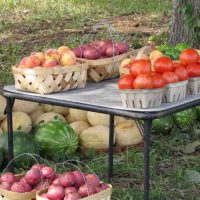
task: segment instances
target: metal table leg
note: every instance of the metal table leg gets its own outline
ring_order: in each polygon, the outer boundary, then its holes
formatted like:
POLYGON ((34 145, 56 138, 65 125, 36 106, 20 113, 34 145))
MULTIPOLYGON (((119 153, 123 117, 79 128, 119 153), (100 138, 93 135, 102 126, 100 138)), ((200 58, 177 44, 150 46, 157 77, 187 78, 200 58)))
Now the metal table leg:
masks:
POLYGON ((150 119, 146 119, 148 120, 144 120, 144 200, 149 200, 149 189, 150 191, 149 182, 149 159, 150 143, 150 132, 152 120, 150 119))
POLYGON ((112 179, 113 173, 113 147, 114 131, 114 115, 110 115, 109 128, 109 149, 108 164, 108 183, 110 183, 112 179))
MULTIPOLYGON (((12 115, 12 110, 14 102, 14 99, 10 98, 7 98, 7 105, 6 109, 7 117, 8 135, 8 162, 9 162, 13 159, 14 155, 13 150, 13 132, 12 115)), ((14 172, 14 166, 12 162, 8 167, 8 169, 10 172, 14 172)))

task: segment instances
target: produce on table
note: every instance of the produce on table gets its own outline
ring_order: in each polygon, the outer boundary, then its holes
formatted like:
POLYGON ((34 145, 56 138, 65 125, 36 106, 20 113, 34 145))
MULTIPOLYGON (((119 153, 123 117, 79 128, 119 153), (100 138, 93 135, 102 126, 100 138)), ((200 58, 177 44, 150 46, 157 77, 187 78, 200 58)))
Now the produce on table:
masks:
POLYGON ((70 125, 73 129, 75 132, 78 138, 79 138, 81 133, 86 129, 90 127, 90 124, 86 122, 82 121, 76 121, 70 124, 70 125))
POLYGON ((39 144, 42 151, 48 158, 55 160, 66 160, 67 157, 76 152, 76 151, 78 147, 78 139, 75 132, 74 131, 71 127, 71 126, 60 120, 55 120, 53 121, 47 122, 37 127, 36 131, 35 132, 35 138, 34 136, 35 141, 39 144))
POLYGON ((125 43, 124 42, 114 43, 110 40, 96 40, 91 43, 82 45, 73 49, 72 50, 78 59, 79 58, 83 58, 87 59, 94 60, 100 59, 107 58, 115 56, 126 53, 128 50, 128 45, 125 43))
POLYGON ((174 60, 178 60, 180 53, 181 52, 186 49, 191 47, 188 44, 184 43, 179 43, 174 47, 172 46, 167 44, 161 45, 156 48, 166 56, 169 57, 174 60))
POLYGON ((172 115, 174 123, 180 128, 182 129, 180 130, 187 130, 191 128, 194 122, 197 117, 197 113, 195 108, 190 108, 192 109, 189 109, 176 113, 172 115))
MULTIPOLYGON (((32 123, 31 119, 28 114, 27 114, 23 112, 13 112, 12 114, 13 120, 12 118, 13 126, 13 131, 19 130, 27 132, 27 133, 31 131, 32 127, 32 123)), ((3 132, 7 132, 7 119, 8 118, 4 119, 1 125, 1 127, 3 131, 3 132)))
POLYGON ((127 120, 122 122, 121 122, 116 125, 115 128, 115 133, 116 145, 120 146, 124 146, 135 145, 140 144, 143 140, 142 136, 134 120, 127 120))
MULTIPOLYGON (((109 115, 100 113, 93 112, 89 112, 88 110, 87 115, 87 116, 89 123, 93 126, 100 125, 109 126, 109 115)), ((114 122, 114 126, 115 125, 121 121, 125 120, 125 118, 117 116, 115 116, 114 122)))
POLYGON ((184 50, 180 53, 179 60, 182 65, 196 64, 198 61, 199 57, 198 52, 194 49, 186 49, 184 50))
POLYGON ((67 121, 70 123, 77 121, 81 121, 88 122, 87 115, 87 111, 75 109, 71 109, 70 107, 69 111, 69 115, 67 117, 67 121))
POLYGON ((59 119, 65 122, 66 122, 66 120, 61 114, 52 112, 47 112, 49 113, 45 113, 39 116, 36 120, 35 124, 37 125, 52 121, 56 119, 59 119))
POLYGON ((46 112, 53 112, 58 113, 64 116, 66 116, 69 112, 69 108, 58 106, 51 105, 45 104, 43 104, 42 107, 43 111, 46 112))
POLYGON ((37 120, 40 116, 44 114, 43 110, 42 110, 41 106, 37 106, 35 110, 31 113, 30 112, 30 117, 32 121, 32 122, 35 126, 37 120))
POLYGON ((36 108, 38 105, 38 103, 28 101, 20 100, 16 99, 13 106, 13 111, 16 112, 18 111, 23 112, 29 114, 33 112, 36 108))
POLYGON ((173 120, 171 116, 165 116, 167 117, 163 117, 158 119, 154 119, 152 123, 151 132, 154 134, 166 134, 170 132, 173 127, 173 120))
POLYGON ((63 46, 62 46, 57 49, 49 49, 44 52, 32 52, 30 56, 25 57, 21 60, 17 66, 19 68, 25 68, 23 69, 30 68, 49 68, 56 67, 61 66, 59 67, 67 66, 71 66, 75 64, 76 62, 76 57, 72 51, 67 47, 63 46))
POLYGON ((97 126, 90 127, 82 132, 80 136, 80 143, 82 147, 87 148, 92 148, 97 150, 104 149, 108 149, 109 145, 109 128, 106 126, 101 125, 97 125, 97 126))
MULTIPOLYGON (((16 157, 24 153, 39 154, 40 149, 38 144, 35 142, 34 141, 32 136, 25 132, 21 131, 15 131, 13 135, 13 139, 14 147, 13 145, 14 151, 14 157, 16 157)), ((29 166, 35 162, 35 161, 32 157, 28 156, 23 156, 18 158, 14 161, 14 165, 18 167, 25 167, 29 166)), ((1 142, 0 143, 0 151, 1 149, 3 153, 5 158, 7 159, 8 157, 8 147, 7 134, 3 134, 0 138, 1 142)))
POLYGON ((1 95, 0 96, 0 121, 4 119, 6 117, 4 113, 6 106, 6 98, 1 95))

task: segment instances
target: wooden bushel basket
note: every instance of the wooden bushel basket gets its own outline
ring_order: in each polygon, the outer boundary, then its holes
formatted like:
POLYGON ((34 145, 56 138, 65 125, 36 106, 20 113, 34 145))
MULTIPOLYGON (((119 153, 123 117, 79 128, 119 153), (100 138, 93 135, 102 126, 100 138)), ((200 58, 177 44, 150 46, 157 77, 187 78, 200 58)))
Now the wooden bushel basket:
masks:
POLYGON ((79 59, 80 60, 85 61, 87 62, 89 67, 88 70, 88 81, 93 82, 99 82, 103 80, 115 78, 119 76, 119 67, 123 59, 127 58, 129 55, 129 53, 128 52, 123 54, 109 58, 101 59, 97 60, 79 59))
MULTIPOLYGON (((32 200, 36 198, 36 192, 31 192, 21 193, 13 192, 3 189, 0 188, 0 200, 32 200)), ((22 174, 20 175, 16 175, 16 178, 19 180, 25 176, 22 174)))
MULTIPOLYGON (((87 197, 81 198, 81 200, 110 200, 111 198, 112 191, 112 187, 113 186, 109 185, 109 188, 98 193, 91 195, 87 197)), ((45 190, 41 190, 36 193, 36 200, 46 200, 40 196, 42 194, 46 192, 47 192, 48 189, 43 189, 45 190)))
POLYGON ((26 69, 18 68, 15 66, 12 67, 12 71, 14 76, 16 89, 24 91, 28 91, 41 94, 47 94, 55 92, 64 91, 65 91, 76 88, 84 88, 86 84, 87 80, 87 71, 88 67, 87 63, 83 61, 77 63, 79 64, 76 64, 72 66, 57 67, 47 68, 37 67, 33 69, 26 69))

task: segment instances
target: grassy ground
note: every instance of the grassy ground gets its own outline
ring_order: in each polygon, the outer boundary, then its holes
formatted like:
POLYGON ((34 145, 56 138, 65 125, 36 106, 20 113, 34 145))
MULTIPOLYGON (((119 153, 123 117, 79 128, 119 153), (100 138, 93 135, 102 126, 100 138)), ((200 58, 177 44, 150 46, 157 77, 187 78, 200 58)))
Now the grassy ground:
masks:
MULTIPOLYGON (((110 23, 120 32, 124 34, 125 39, 129 42, 130 46, 136 48, 148 43, 149 39, 157 44, 161 43, 166 40, 171 6, 170 0, 125 0, 95 0, 56 0, 58 1, 48 0, 41 1, 35 0, 31 0, 27 1, 23 0, 18 1, 14 0, 0 0, 0 88, 7 84, 12 83, 11 66, 17 62, 22 57, 29 54, 32 51, 43 50, 52 47, 58 47, 59 45, 66 44, 72 47, 80 43, 83 35, 88 33, 92 26, 100 20, 105 19, 110 23)), ((200 134, 197 130, 186 133, 181 133, 175 129, 172 133, 166 136, 159 135, 152 137, 150 168, 151 180, 151 200, 200 200, 200 186, 191 183, 185 179, 185 170, 192 169, 200 173, 200 157, 198 153, 188 155, 181 150, 184 145, 199 139, 200 134)), ((143 177, 143 155, 141 150, 130 148, 126 151, 115 154, 114 161, 114 191, 112 199, 121 200, 130 200, 134 199, 138 200, 142 199, 143 177)), ((87 163, 101 178, 106 178, 107 168, 107 154, 92 155, 87 163)), ((98 34, 104 34, 104 29, 98 34)))

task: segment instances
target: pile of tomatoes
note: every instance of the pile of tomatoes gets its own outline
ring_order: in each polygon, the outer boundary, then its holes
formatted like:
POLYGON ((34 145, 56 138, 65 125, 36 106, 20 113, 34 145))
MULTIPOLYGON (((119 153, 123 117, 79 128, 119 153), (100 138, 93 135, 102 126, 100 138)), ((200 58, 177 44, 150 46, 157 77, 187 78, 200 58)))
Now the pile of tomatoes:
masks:
POLYGON ((145 59, 134 60, 129 64, 125 67, 129 68, 129 74, 124 75, 119 78, 118 85, 118 89, 154 89, 161 88, 165 87, 165 85, 187 80, 188 78, 195 77, 200 77, 200 57, 197 51, 194 49, 187 48, 181 52, 179 57, 179 61, 174 61, 170 58, 165 56, 158 57, 152 64, 149 60, 145 59))

